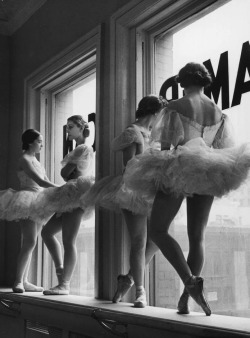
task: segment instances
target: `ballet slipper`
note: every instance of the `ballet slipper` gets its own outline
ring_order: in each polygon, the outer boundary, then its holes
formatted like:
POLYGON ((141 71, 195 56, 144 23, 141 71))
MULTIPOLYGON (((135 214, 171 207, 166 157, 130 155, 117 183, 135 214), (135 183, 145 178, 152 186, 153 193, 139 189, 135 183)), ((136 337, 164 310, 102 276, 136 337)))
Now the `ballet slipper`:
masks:
POLYGON ((62 284, 60 284, 47 290, 44 290, 43 293, 45 295, 69 295, 70 289, 69 291, 69 286, 66 286, 62 284))
POLYGON ((143 308, 147 306, 146 293, 145 289, 144 288, 140 290, 136 290, 136 298, 134 302, 134 307, 139 308, 143 308))
POLYGON ((44 288, 39 286, 37 286, 27 281, 23 283, 24 287, 24 288, 26 292, 43 292, 44 288))
POLYGON ((13 292, 16 293, 24 293, 25 291, 23 283, 19 282, 15 282, 12 288, 13 292))

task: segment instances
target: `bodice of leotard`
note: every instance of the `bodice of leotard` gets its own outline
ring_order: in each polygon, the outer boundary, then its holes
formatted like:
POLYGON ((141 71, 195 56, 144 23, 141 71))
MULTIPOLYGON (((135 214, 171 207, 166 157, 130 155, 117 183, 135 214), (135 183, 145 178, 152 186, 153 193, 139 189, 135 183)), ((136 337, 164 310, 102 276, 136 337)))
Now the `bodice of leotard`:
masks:
MULTIPOLYGON (((17 175, 19 179, 20 183, 20 188, 23 190, 28 190, 37 191, 42 189, 34 180, 27 175, 25 171, 21 170, 17 172, 17 175)), ((39 176, 41 176, 42 179, 44 179, 45 174, 45 170, 43 166, 41 165, 39 161, 35 160, 32 163, 39 176)))
POLYGON ((134 124, 128 126, 122 133, 113 140, 111 146, 114 152, 115 151, 121 151, 126 148, 130 146, 134 143, 139 145, 142 146, 143 151, 144 151, 149 148, 150 133, 142 129, 138 126, 134 124))
POLYGON ((61 163, 63 168, 67 163, 75 164, 77 169, 80 174, 80 176, 88 176, 92 174, 93 166, 93 148, 88 146, 84 144, 78 145, 75 149, 65 156, 61 163))
POLYGON ((174 119, 176 119, 180 118, 180 123, 183 129, 183 131, 181 131, 183 135, 183 139, 182 143, 185 143, 192 139, 199 137, 202 137, 205 143, 209 146, 211 146, 216 135, 222 123, 222 120, 214 125, 206 126, 201 125, 195 121, 191 120, 191 119, 180 114, 175 114, 174 119))
POLYGON ((202 137, 207 146, 217 148, 224 148, 232 146, 234 145, 232 128, 229 121, 227 116, 223 113, 221 119, 218 123, 208 126, 204 126, 189 118, 175 111, 165 111, 158 118, 154 127, 153 126, 152 135, 155 141, 158 141, 167 146, 173 145, 175 147, 178 145, 182 145, 195 138, 202 137))

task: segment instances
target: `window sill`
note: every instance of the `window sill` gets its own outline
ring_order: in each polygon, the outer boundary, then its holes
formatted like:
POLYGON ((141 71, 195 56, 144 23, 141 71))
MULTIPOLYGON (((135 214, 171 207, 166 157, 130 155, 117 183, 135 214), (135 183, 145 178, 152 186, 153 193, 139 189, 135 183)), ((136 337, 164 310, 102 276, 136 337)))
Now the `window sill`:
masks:
MULTIPOLYGON (((45 296, 40 293, 13 294, 10 289, 1 288, 0 291, 0 300, 6 300, 14 303, 19 310, 19 313, 24 319, 32 321, 38 321, 43 324, 50 325, 64 329, 71 330, 70 325, 74 328, 75 332, 84 332, 86 335, 86 323, 90 324, 91 320, 99 328, 98 320, 112 320, 126 326, 126 332, 129 333, 129 337, 136 337, 140 336, 157 338, 168 332, 174 333, 174 337, 223 337, 227 338, 232 337, 250 337, 250 322, 248 318, 241 318, 218 315, 214 315, 207 317, 202 313, 193 312, 189 315, 178 315, 175 310, 153 307, 149 306, 143 309, 136 309, 129 303, 124 303, 114 304, 109 301, 105 301, 79 296, 45 296), (95 318, 92 317, 95 313, 95 318)), ((0 316, 3 309, 2 303, 0 306, 0 316)), ((6 309, 4 314, 11 312, 11 310, 6 309)), ((97 335, 92 335, 88 333, 92 338, 97 335)))

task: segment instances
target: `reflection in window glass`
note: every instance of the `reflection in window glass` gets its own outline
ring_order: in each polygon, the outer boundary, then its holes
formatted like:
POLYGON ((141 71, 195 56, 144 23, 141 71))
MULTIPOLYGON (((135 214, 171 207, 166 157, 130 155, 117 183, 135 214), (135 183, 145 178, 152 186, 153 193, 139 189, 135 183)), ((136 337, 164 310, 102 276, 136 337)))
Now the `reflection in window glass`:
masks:
MULTIPOLYGON (((58 185, 65 183, 60 175, 61 165, 61 161, 63 157, 63 129, 67 122, 67 118, 73 115, 82 115, 85 121, 89 121, 89 118, 96 108, 96 80, 95 75, 91 75, 74 86, 57 94, 55 98, 55 148, 54 169, 55 181, 58 185)), ((94 216, 90 219, 82 222, 77 238, 77 248, 78 258, 76 267, 70 285, 71 294, 94 297, 94 270, 95 264, 94 260, 95 254, 94 250, 95 246, 95 220, 94 216)), ((95 127, 93 122, 89 122, 90 131, 90 135, 86 140, 86 144, 91 146, 94 144, 95 136, 95 127)), ((52 268, 53 274, 48 278, 52 281, 52 285, 57 285, 57 280, 54 267, 52 268)), ((95 176, 95 154, 94 152, 93 171, 93 176, 95 176)), ((57 236, 60 242, 62 243, 61 234, 60 232, 57 236)), ((73 143, 73 148, 76 146, 73 143)))
MULTIPOLYGON (((211 96, 230 118, 234 126, 236 139, 237 142, 250 141, 249 127, 250 123, 250 57, 249 53, 250 33, 250 23, 249 19, 250 1, 245 0, 239 1, 233 0, 188 25, 184 24, 155 38, 155 52, 154 85, 157 93, 159 92, 163 83, 178 73, 179 69, 189 62, 200 62, 211 66, 217 81, 223 79, 221 88, 211 96), (228 66, 228 81, 227 78, 227 64, 228 66)), ((237 191, 221 199, 215 200, 210 216, 206 233, 206 259, 202 274, 205 279, 205 292, 212 309, 213 313, 236 316, 250 317, 250 180, 237 191)), ((155 305, 170 308, 175 308, 183 288, 178 276, 162 255, 156 255, 155 295, 155 305)), ((184 203, 172 226, 172 234, 180 243, 186 255, 188 251, 188 244, 186 232, 186 212, 184 203)), ((183 95, 181 87, 175 94, 170 85, 166 92, 167 99, 177 98, 183 95)), ((193 311, 201 311, 191 299, 191 307, 193 311)))

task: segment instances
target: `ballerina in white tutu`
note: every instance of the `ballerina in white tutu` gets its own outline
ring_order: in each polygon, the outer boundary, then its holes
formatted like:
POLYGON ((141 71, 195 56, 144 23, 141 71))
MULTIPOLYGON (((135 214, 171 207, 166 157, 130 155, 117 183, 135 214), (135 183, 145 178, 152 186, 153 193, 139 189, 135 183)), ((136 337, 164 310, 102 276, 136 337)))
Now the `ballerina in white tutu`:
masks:
POLYGON ((53 209, 56 203, 57 211, 62 214, 55 214, 45 226, 42 231, 42 237, 51 255, 54 262, 58 279, 58 285, 49 289, 44 291, 44 295, 68 295, 70 291, 70 282, 76 263, 77 257, 76 240, 80 225, 82 220, 90 217, 93 211, 93 207, 83 210, 80 204, 80 197, 83 197, 85 192, 93 185, 94 179, 92 175, 93 163, 93 148, 86 145, 85 141, 90 132, 88 123, 84 121, 81 115, 74 115, 67 119, 67 126, 68 140, 76 140, 76 148, 64 157, 62 164, 61 175, 67 183, 63 187, 59 189, 57 195, 53 192, 50 196, 46 196, 46 203, 50 205, 53 209), (62 230, 62 235, 64 250, 64 258, 62 257, 61 246, 55 235, 62 230))
MULTIPOLYGON (((136 292, 136 298, 134 304, 135 307, 145 307, 147 303, 145 290, 143 286, 144 282, 144 276, 145 264, 148 264, 158 249, 147 235, 147 215, 152 206, 153 200, 152 194, 148 197, 144 194, 137 194, 123 186, 123 178, 121 174, 120 176, 109 176, 98 181, 89 191, 82 200, 82 204, 95 204, 109 210, 121 210, 125 220, 131 240, 130 263, 130 271, 125 275, 119 275, 118 280, 117 289, 113 298, 113 303, 118 303, 135 282, 136 292)), ((118 136, 113 141, 111 146, 113 151, 121 151, 123 156, 123 163, 125 167, 127 162, 136 155, 144 152, 149 146, 150 131, 154 120, 165 104, 165 100, 154 95, 150 95, 143 98, 139 103, 136 113, 136 120, 130 125, 118 136)))
POLYGON ((43 143, 43 138, 39 131, 32 129, 27 129, 22 135, 22 145, 23 153, 18 163, 18 169, 17 173, 20 183, 20 191, 16 191, 11 189, 0 191, 0 219, 11 221, 20 221, 22 236, 22 246, 18 257, 16 277, 13 287, 13 291, 17 293, 22 293, 26 291, 31 292, 42 292, 43 288, 28 282, 28 274, 32 253, 36 245, 38 235, 41 229, 42 225, 48 221, 52 214, 46 214, 35 215, 34 209, 40 196, 43 194, 44 188, 54 187, 57 186, 48 180, 44 168, 36 158, 35 154, 40 153, 43 143))
POLYGON ((153 139, 160 142, 162 151, 152 150, 136 157, 128 163, 124 176, 126 186, 142 194, 153 194, 157 191, 152 210, 150 225, 152 239, 158 246, 164 255, 177 271, 185 286, 184 291, 178 303, 178 312, 184 314, 189 313, 188 301, 190 294, 208 316, 211 312, 203 293, 203 280, 200 276, 204 261, 204 234, 214 196, 220 197, 232 190, 238 188, 247 177, 250 164, 250 145, 247 143, 237 147, 234 146, 232 130, 228 117, 203 93, 203 87, 210 84, 211 78, 207 70, 203 65, 195 63, 189 63, 178 73, 177 80, 184 89, 185 96, 177 100, 171 101, 158 117, 151 134, 153 139), (169 233, 169 228, 181 205, 184 197, 187 197, 187 227, 189 242, 189 252, 187 262, 179 245, 169 233))

